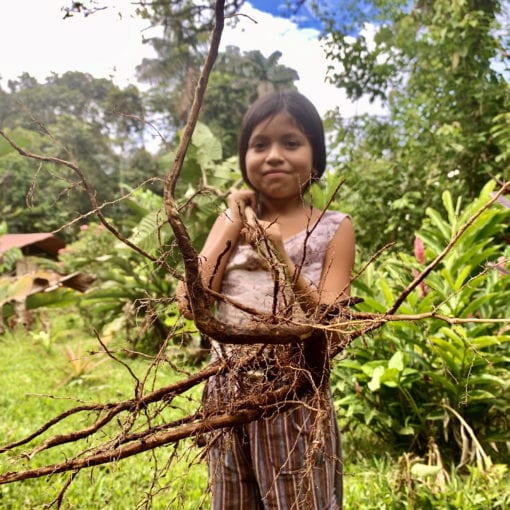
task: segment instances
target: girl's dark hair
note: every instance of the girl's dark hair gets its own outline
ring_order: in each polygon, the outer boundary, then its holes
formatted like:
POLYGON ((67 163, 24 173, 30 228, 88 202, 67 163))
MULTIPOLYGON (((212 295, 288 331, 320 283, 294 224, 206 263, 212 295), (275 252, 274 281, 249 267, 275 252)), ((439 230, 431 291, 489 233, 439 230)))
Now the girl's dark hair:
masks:
POLYGON ((303 95, 295 91, 279 91, 261 97, 252 104, 244 115, 238 142, 239 163, 244 180, 249 184, 247 177, 245 159, 248 148, 249 140, 255 127, 263 121, 283 112, 293 117, 311 144, 313 159, 313 179, 318 179, 324 172, 326 164, 326 155, 324 129, 320 115, 313 104, 303 95))

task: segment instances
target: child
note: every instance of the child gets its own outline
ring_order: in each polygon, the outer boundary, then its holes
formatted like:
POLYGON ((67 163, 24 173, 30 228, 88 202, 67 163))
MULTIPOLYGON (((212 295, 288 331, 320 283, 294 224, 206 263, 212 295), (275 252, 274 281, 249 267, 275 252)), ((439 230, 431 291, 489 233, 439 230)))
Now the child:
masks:
MULTIPOLYGON (((205 285, 230 298, 217 304, 217 318, 243 328, 258 320, 270 320, 275 316, 296 322, 319 313, 326 306, 348 298, 354 257, 354 234, 351 219, 340 212, 319 210, 304 201, 303 194, 312 181, 318 179, 325 170, 326 158, 323 126, 319 114, 309 100, 297 92, 289 91, 266 95, 256 101, 245 114, 239 140, 239 160, 243 178, 250 189, 235 191, 228 196, 228 210, 217 218, 201 252, 201 277, 205 285)), ((337 509, 341 507, 341 456, 338 429, 328 385, 328 346, 334 335, 317 330, 307 341, 290 345, 270 345, 263 340, 257 345, 233 345, 212 341, 212 358, 226 360, 230 370, 209 380, 204 397, 204 413, 235 411, 234 402, 269 393, 305 377, 304 391, 289 392, 280 407, 271 409, 259 420, 210 435, 208 449, 209 474, 213 509, 337 509)), ((182 285, 178 292, 181 309, 186 308, 184 290, 182 285)))

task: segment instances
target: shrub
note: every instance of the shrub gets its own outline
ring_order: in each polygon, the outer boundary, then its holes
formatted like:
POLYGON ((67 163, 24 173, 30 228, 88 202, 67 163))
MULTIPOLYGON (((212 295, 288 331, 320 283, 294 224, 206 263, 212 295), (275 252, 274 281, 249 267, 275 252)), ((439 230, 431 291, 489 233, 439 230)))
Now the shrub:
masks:
MULTIPOLYGON (((357 340, 350 348, 347 356, 335 365, 333 373, 334 394, 347 428, 366 426, 399 451, 414 451, 418 455, 435 451, 460 465, 471 463, 484 467, 490 460, 487 453, 508 459, 508 450, 504 443, 510 440, 510 335, 503 323, 479 322, 447 323, 438 319, 390 322, 370 337, 357 340)), ((510 250, 500 242, 510 212, 496 204, 484 211, 464 234, 435 270, 401 305, 398 313, 417 314, 433 311, 442 316, 465 318, 507 318, 510 293, 510 277, 502 270, 501 257, 508 259, 510 250)), ((459 227, 490 198, 493 183, 488 183, 478 199, 461 210, 461 200, 455 206, 448 191, 443 194, 444 213, 429 209, 417 237, 423 241, 424 250, 422 261, 406 253, 389 254, 370 266, 354 284, 354 293, 365 300, 357 307, 363 311, 382 313, 389 309, 401 291, 426 264, 434 259, 446 246, 459 227)))

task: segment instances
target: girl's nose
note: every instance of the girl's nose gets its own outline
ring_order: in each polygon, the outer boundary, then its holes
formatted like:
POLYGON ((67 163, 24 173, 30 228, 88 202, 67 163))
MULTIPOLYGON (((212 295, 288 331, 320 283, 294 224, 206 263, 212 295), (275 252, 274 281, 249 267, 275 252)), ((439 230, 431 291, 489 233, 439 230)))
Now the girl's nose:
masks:
POLYGON ((277 144, 272 144, 269 148, 269 150, 266 157, 266 161, 270 164, 277 164, 281 162, 282 162, 283 158, 280 149, 277 144))

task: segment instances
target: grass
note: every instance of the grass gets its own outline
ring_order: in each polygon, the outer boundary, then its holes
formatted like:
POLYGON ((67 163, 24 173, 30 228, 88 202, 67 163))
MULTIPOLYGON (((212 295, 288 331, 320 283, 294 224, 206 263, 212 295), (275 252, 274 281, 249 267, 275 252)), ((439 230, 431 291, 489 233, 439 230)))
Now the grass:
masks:
MULTIPOLYGON (((103 355, 92 354, 98 351, 97 341, 68 328, 68 335, 59 334, 54 340, 41 333, 9 332, 0 337, 2 386, 0 394, 0 435, 2 444, 20 439, 60 412, 81 402, 106 402, 131 398, 134 390, 134 380, 126 368, 103 355)), ((510 481, 507 466, 497 465, 483 473, 474 469, 462 473, 448 472, 442 481, 436 476, 419 476, 411 472, 406 464, 394 456, 386 445, 381 445, 372 437, 357 432, 344 435, 345 510, 417 509, 510 510, 510 481)), ((167 509, 192 510, 209 507, 207 491, 207 467, 200 457, 201 451, 190 440, 175 446, 164 447, 111 464, 81 471, 66 492, 61 508, 90 510, 103 509, 167 509)), ((68 474, 0 486, 0 508, 7 510, 43 509, 55 499, 68 479, 68 474)), ((200 396, 200 388, 196 388, 192 393, 173 403, 172 408, 162 409, 161 421, 194 411, 200 396)), ((42 453, 30 462, 30 467, 60 461, 76 452, 76 446, 68 445, 42 453)), ((161 387, 183 377, 169 365, 161 365, 156 374, 152 371, 147 386, 161 387)), ((1 472, 19 470, 29 463, 18 454, 31 448, 26 446, 17 450, 16 455, 9 453, 0 455, 1 472)), ((59 425, 51 433, 68 431, 89 424, 93 416, 79 416, 59 425)), ((151 361, 143 358, 124 359, 139 378, 146 373, 151 361)), ((84 448, 92 445, 83 441, 79 447, 84 448)), ((58 331, 66 331, 63 323, 58 331)))
MULTIPOLYGON (((90 338, 70 338, 49 344, 19 330, 14 334, 7 333, 0 337, 0 346, 3 355, 0 359, 0 370, 3 390, 0 394, 0 411, 3 417, 0 423, 0 435, 2 444, 20 439, 57 414, 79 403, 104 402, 128 399, 133 396, 135 381, 126 369, 109 358, 89 353, 98 351, 97 341, 90 338)), ((62 508, 97 509, 174 508, 182 510, 195 509, 206 493, 207 471, 205 464, 199 460, 200 450, 183 441, 176 450, 175 446, 164 447, 111 464, 81 471, 66 492, 62 508), (178 462, 169 463, 172 458, 180 458, 178 462)), ((65 474, 0 486, 0 508, 15 510, 41 508, 56 498, 69 476, 65 474)), ((77 447, 68 445, 40 453, 30 463, 30 467, 62 461, 72 455, 77 447)), ((161 420, 175 418, 178 413, 185 413, 194 409, 201 392, 198 388, 194 393, 173 403, 172 409, 163 409, 161 420)), ((163 365, 149 380, 148 386, 158 387, 169 384, 182 377, 163 365)), ((57 433, 61 433, 89 424, 92 416, 76 416, 48 431, 44 437, 57 433)), ((10 453, 0 455, 0 468, 2 472, 18 470, 28 465, 26 460, 10 453)), ((151 363, 149 359, 135 358, 126 360, 138 377, 142 378, 151 363)), ((30 446, 23 446, 15 452, 30 450, 30 446)), ((91 445, 84 441, 79 445, 82 449, 91 445)))

